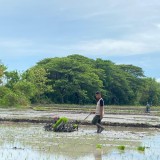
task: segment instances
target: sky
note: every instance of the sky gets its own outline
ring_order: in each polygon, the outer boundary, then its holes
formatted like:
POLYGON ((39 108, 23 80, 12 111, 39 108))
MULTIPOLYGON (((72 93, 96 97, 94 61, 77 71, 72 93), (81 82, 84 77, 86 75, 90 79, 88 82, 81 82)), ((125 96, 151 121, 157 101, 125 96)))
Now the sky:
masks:
POLYGON ((94 59, 99 58, 112 61, 117 64, 132 64, 143 68, 146 76, 155 78, 160 82, 160 74, 159 70, 160 66, 160 0, 77 0, 13 0, 0 0, 0 61, 8 67, 8 70, 14 70, 23 71, 35 65, 39 61, 45 58, 54 57, 62 57, 73 54, 80 54, 94 59))

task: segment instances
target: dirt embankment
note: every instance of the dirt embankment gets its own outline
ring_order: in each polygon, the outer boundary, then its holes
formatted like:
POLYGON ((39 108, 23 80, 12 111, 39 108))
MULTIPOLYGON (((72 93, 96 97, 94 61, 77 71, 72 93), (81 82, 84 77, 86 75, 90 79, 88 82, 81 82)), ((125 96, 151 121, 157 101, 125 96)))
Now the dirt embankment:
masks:
MULTIPOLYGON (((160 124, 155 125, 151 124, 137 123, 126 123, 110 122, 103 122, 101 123, 105 126, 115 126, 128 127, 132 127, 147 128, 160 128, 160 124)), ((19 122, 24 123, 22 122, 31 123, 52 123, 52 120, 38 119, 22 119, 14 118, 8 119, 10 118, 0 118, 0 122, 10 122, 21 123, 19 122)), ((74 121, 78 124, 83 125, 92 125, 90 121, 83 121, 71 120, 74 121)))
MULTIPOLYGON (((75 121, 80 124, 83 125, 91 125, 91 121, 94 115, 90 115, 85 121, 83 120, 87 117, 88 113, 80 113, 75 111, 73 112, 67 111, 69 112, 57 111, 35 111, 31 109, 18 111, 16 110, 14 110, 0 109, 0 122, 19 122, 38 123, 51 123, 53 119, 53 117, 68 117, 70 120, 75 121)), ((152 128, 160 128, 160 117, 150 114, 141 114, 143 115, 132 114, 128 115, 124 114, 105 114, 105 116, 102 121, 103 125, 108 126, 114 126, 133 127, 152 128)))

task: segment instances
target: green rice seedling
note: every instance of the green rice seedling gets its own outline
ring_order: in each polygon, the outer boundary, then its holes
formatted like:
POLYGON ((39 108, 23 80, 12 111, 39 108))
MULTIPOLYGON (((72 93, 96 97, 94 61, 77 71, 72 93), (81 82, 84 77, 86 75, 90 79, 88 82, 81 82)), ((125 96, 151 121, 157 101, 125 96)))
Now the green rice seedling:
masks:
POLYGON ((55 129, 63 122, 63 123, 67 123, 68 122, 68 118, 64 117, 61 118, 56 122, 57 123, 53 125, 54 130, 55 129))
POLYGON ((116 147, 120 150, 124 151, 125 150, 125 146, 121 145, 121 146, 116 147))
POLYGON ((144 146, 140 146, 136 149, 139 151, 140 151, 144 152, 146 148, 144 146))
POLYGON ((101 144, 97 144, 96 147, 97 149, 101 149, 102 147, 102 145, 101 144))
POLYGON ((73 127, 76 128, 78 127, 78 124, 74 124, 73 127))

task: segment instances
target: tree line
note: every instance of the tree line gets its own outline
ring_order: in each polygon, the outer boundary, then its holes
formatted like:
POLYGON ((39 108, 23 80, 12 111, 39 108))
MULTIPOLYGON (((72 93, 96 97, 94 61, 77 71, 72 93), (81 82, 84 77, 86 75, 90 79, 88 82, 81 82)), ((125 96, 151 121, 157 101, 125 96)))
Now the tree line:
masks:
POLYGON ((111 105, 146 105, 147 101, 153 105, 160 105, 160 84, 153 78, 146 77, 143 72, 142 68, 132 65, 118 65, 108 60, 104 60, 99 58, 95 60, 79 55, 70 55, 70 56, 59 58, 47 58, 40 61, 33 67, 30 68, 22 73, 15 70, 13 71, 7 71, 7 67, 3 64, 0 64, 0 106, 8 106, 25 105, 39 103, 51 103, 84 104, 90 104, 95 103, 95 91, 101 91, 103 95, 106 104, 111 105))

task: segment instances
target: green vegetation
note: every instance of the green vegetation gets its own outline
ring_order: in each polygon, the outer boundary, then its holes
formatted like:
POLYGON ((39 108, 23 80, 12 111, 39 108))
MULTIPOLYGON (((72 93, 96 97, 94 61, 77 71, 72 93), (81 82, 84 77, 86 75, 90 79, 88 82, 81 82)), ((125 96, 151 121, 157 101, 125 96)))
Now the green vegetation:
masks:
POLYGON ((74 129, 75 129, 79 126, 76 124, 73 125, 74 129))
POLYGON ((63 121, 64 124, 68 122, 68 118, 65 117, 61 117, 53 126, 54 129, 58 129, 57 128, 63 121))
POLYGON ((117 148, 120 150, 124 151, 125 150, 125 146, 118 146, 117 148))
POLYGON ((136 66, 130 65, 117 65, 112 62, 108 60, 96 59, 97 60, 90 59, 86 57, 78 55, 70 55, 70 56, 59 58, 48 58, 43 60, 39 62, 33 67, 22 73, 20 73, 17 71, 8 71, 4 64, 0 64, 0 106, 26 106, 30 104, 75 104, 83 105, 84 104, 91 104, 95 103, 94 93, 98 90, 102 92, 106 104, 111 105, 146 105, 146 101, 156 106, 160 105, 160 83, 156 82, 156 80, 152 78, 145 77, 142 68, 136 66))
POLYGON ((101 149, 102 147, 102 145, 101 144, 97 144, 96 147, 97 149, 101 149))
POLYGON ((142 146, 140 146, 136 149, 139 151, 140 151, 144 152, 146 148, 142 146))

